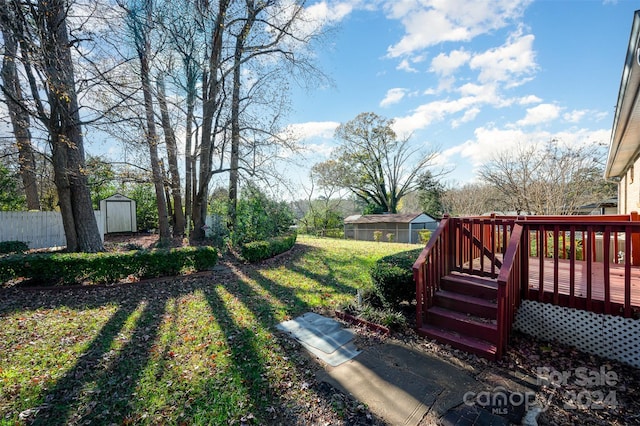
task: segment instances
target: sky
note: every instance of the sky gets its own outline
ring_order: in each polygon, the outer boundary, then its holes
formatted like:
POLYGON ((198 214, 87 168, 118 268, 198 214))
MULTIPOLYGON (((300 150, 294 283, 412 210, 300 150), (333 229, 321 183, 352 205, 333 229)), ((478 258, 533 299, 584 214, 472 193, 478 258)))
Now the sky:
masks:
POLYGON ((363 112, 372 112, 393 120, 397 135, 410 136, 413 145, 422 149, 440 151, 435 167, 450 170, 444 179, 450 184, 459 185, 477 180, 477 170, 501 150, 512 150, 517 145, 541 145, 553 139, 569 144, 609 143, 611 130, 634 11, 640 8, 640 2, 591 0, 422 0, 375 1, 344 0, 340 1, 310 1, 309 13, 334 24, 336 29, 317 58, 319 65, 333 80, 333 86, 308 91, 300 89, 294 90, 288 125, 299 137, 305 149, 298 161, 300 167, 289 166, 287 173, 297 174, 304 185, 311 164, 326 160, 337 143, 332 136, 336 127, 363 112))

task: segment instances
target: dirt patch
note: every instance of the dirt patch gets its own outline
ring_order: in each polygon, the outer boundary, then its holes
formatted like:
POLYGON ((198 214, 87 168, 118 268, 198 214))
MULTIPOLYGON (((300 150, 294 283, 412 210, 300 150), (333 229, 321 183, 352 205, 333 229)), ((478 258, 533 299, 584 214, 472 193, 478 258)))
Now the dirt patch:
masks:
MULTIPOLYGON (((121 234, 106 234, 104 237, 104 246, 107 251, 123 251, 139 249, 151 249, 159 247, 159 234, 143 233, 123 233, 121 234)), ((170 240, 169 247, 181 247, 189 244, 182 238, 177 237, 170 240)))

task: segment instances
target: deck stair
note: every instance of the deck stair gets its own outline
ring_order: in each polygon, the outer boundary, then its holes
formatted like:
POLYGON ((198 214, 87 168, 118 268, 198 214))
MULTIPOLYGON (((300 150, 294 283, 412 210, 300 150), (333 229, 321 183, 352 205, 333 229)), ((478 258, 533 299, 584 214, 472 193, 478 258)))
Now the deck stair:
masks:
POLYGON ((442 278, 440 289, 435 293, 432 306, 427 309, 425 323, 417 330, 419 334, 451 346, 492 360, 496 359, 498 340, 497 315, 497 279, 469 275, 458 272, 453 272, 442 278))

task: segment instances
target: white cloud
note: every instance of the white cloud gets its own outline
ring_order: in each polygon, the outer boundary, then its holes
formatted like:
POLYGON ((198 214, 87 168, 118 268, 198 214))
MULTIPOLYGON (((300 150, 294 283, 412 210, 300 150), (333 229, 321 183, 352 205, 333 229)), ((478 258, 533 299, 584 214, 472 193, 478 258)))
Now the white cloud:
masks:
MULTIPOLYGON (((332 26, 341 22, 358 7, 359 1, 327 1, 323 0, 306 7, 303 12, 302 19, 295 20, 295 26, 292 30, 298 37, 303 39, 313 34, 319 33, 323 28, 332 26)), ((271 13, 282 22, 286 22, 290 20, 293 13, 297 13, 298 5, 294 0, 286 0, 286 2, 282 2, 277 5, 271 13)), ((289 41, 294 44, 293 41, 289 41)))
POLYGON ((527 95, 529 96, 520 97, 522 98, 518 99, 517 103, 521 105, 526 105, 538 103, 542 102, 542 99, 534 95, 527 95))
POLYGON ((581 121, 583 117, 587 114, 588 110, 574 110, 563 114, 563 119, 571 123, 577 123, 581 121))
POLYGON ((490 49, 483 53, 474 56, 470 61, 470 68, 479 70, 478 81, 482 83, 497 82, 507 82, 507 86, 513 87, 518 85, 527 80, 527 77, 533 74, 537 67, 533 47, 534 36, 530 34, 528 35, 523 35, 518 32, 510 36, 506 44, 496 48, 490 49))
POLYGON ((452 121, 452 127, 455 128, 459 126, 461 124, 474 120, 481 110, 477 107, 473 107, 473 108, 468 109, 464 114, 462 118, 458 119, 452 121))
POLYGON ((552 121, 560 116, 561 108, 557 105, 545 103, 537 106, 527 109, 526 117, 516 122, 519 125, 524 126, 538 124, 552 121))
POLYGON ((307 154, 314 154, 317 156, 324 158, 330 158, 331 154, 335 147, 334 145, 326 143, 318 143, 316 144, 308 144, 304 146, 304 152, 307 154))
POLYGON ((526 132, 521 129, 512 128, 480 127, 474 131, 474 138, 443 151, 441 157, 449 164, 460 162, 456 157, 469 161, 476 170, 494 158, 499 152, 510 152, 523 145, 535 147, 541 149, 551 140, 555 139, 566 145, 577 146, 600 144, 606 143, 610 135, 610 129, 601 129, 595 130, 581 129, 551 133, 547 131, 526 132))
POLYGON ((427 1, 415 0, 388 2, 386 6, 388 18, 400 20, 405 29, 405 34, 399 42, 388 48, 388 57, 398 57, 413 54, 422 49, 447 41, 468 41, 478 35, 504 27, 510 22, 520 17, 531 0, 486 0, 470 2, 466 0, 448 0, 444 1, 436 0, 427 1))
POLYGON ((333 23, 341 21, 354 10, 354 6, 353 2, 333 2, 321 1, 306 8, 306 17, 315 22, 322 22, 324 23, 329 22, 333 23))
POLYGON ((577 123, 586 119, 590 121, 600 121, 608 117, 608 113, 603 111, 599 111, 593 110, 586 109, 582 110, 574 110, 563 114, 563 119, 571 123, 577 123))
POLYGON ((287 127, 286 131, 291 133, 297 140, 304 140, 316 138, 332 139, 336 128, 341 124, 338 122, 326 121, 328 122, 311 122, 291 124, 287 127))
POLYGON ((396 67, 397 70, 402 70, 415 73, 419 71, 418 70, 412 66, 409 60, 407 59, 403 59, 396 67))
POLYGON ((471 55, 462 49, 451 51, 449 54, 441 53, 432 60, 430 70, 438 74, 446 76, 452 74, 456 70, 469 61, 471 55))
POLYGON ((461 112, 473 106, 479 101, 474 97, 464 97, 456 100, 439 100, 426 104, 420 106, 414 110, 412 114, 404 117, 396 118, 394 123, 393 128, 398 134, 409 134, 416 130, 424 128, 434 122, 443 120, 449 115, 461 112))
POLYGON ((407 89, 403 88, 393 88, 388 90, 384 99, 379 103, 380 107, 386 107, 398 103, 404 98, 407 93, 407 89))

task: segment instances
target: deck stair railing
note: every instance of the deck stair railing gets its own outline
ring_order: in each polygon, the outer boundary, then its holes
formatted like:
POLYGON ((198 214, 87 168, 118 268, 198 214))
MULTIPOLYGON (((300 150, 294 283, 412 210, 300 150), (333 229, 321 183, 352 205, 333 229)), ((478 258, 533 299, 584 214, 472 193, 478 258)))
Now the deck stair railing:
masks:
POLYGON ((416 285, 416 319, 418 328, 422 327, 424 322, 427 309, 433 305, 433 299, 435 292, 440 289, 441 278, 449 274, 452 269, 452 264, 451 247, 452 243, 451 239, 452 219, 445 215, 432 235, 413 266, 413 274, 416 285))

